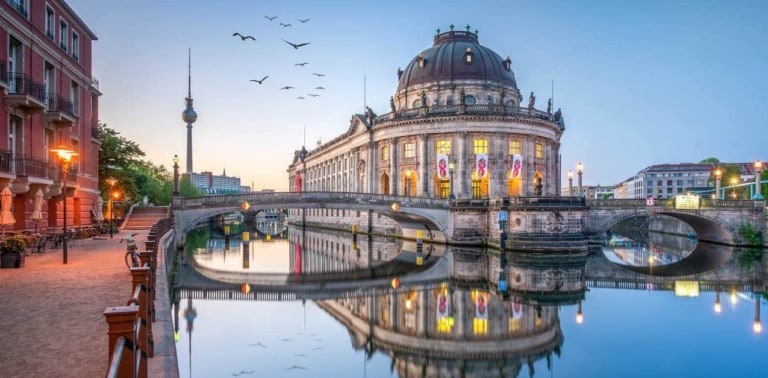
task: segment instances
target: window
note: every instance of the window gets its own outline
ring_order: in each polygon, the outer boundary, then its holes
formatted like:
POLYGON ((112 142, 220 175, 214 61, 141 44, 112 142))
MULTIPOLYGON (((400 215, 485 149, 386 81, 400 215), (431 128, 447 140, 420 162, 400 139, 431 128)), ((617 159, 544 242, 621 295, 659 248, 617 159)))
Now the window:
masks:
POLYGON ((667 186, 672 186, 673 184, 673 180, 667 180, 667 186))
POLYGON ((54 41, 54 27, 55 29, 54 20, 55 20, 54 15, 54 10, 50 6, 46 4, 45 28, 46 37, 53 41, 54 41))
POLYGON ((473 142, 473 153, 476 154, 487 154, 488 152, 488 140, 486 139, 474 139, 473 142))
POLYGON ((419 99, 414 101, 412 107, 415 108, 420 108, 424 106, 423 102, 419 99))
POLYGON ((47 101, 47 105, 45 106, 51 107, 51 98, 55 92, 54 83, 55 83, 54 74, 54 66, 48 62, 45 62, 44 67, 44 78, 43 76, 44 82, 45 94, 47 101))
POLYGON ((79 61, 79 36, 73 29, 72 34, 72 56, 75 61, 79 61))
POLYGON ((466 105, 472 105, 476 104, 477 100, 475 96, 471 95, 465 95, 463 99, 463 103, 466 105))
POLYGON ((62 50, 67 51, 68 47, 67 45, 68 43, 67 38, 68 40, 68 28, 67 24, 64 20, 60 20, 60 24, 59 45, 62 50))
POLYGON ((416 157, 415 148, 415 143, 405 143, 404 146, 404 157, 407 158, 414 158, 416 157))
POLYGON ((520 154, 522 154, 522 148, 521 141, 519 140, 510 140, 509 143, 509 155, 520 154))
POLYGON ((465 61, 467 64, 471 64, 473 61, 473 53, 470 47, 468 47, 464 55, 465 61))
POLYGON ((683 180, 677 180, 677 186, 682 186, 683 184, 683 180))
POLYGON ((385 160, 383 161, 389 160, 389 146, 382 146, 380 150, 380 160, 385 160))
POLYGON ((437 154, 441 154, 450 155, 451 153, 451 141, 449 140, 437 140, 436 143, 436 152, 437 154))
POLYGON ((535 146, 535 157, 540 159, 544 157, 543 149, 543 145, 540 143, 536 143, 535 146))
POLYGON ((72 103, 73 109, 73 115, 79 115, 80 108, 79 107, 80 102, 79 97, 79 85, 74 81, 72 81, 71 88, 70 98, 72 103))
POLYGON ((653 185, 653 181, 650 181, 650 179, 647 183, 647 187, 652 187, 653 185))

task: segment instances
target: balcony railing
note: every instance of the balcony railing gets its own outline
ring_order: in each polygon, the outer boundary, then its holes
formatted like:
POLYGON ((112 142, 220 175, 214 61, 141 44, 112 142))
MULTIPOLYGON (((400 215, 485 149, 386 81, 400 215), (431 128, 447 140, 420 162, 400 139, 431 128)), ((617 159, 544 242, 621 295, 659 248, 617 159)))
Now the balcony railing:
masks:
POLYGON ((0 60, 0 82, 8 83, 8 74, 6 70, 6 63, 4 60, 0 60))
POLYGON ((439 105, 400 110, 393 113, 387 113, 376 118, 376 123, 392 120, 400 120, 421 117, 437 116, 458 115, 466 114, 475 115, 498 115, 513 116, 551 121, 559 124, 563 127, 562 119, 555 119, 554 114, 530 108, 525 108, 516 106, 498 105, 494 104, 478 105, 471 105, 459 104, 457 105, 439 105))
POLYGON ((45 103, 45 86, 23 73, 11 73, 9 76, 9 86, 8 90, 9 94, 24 94, 35 98, 45 103))
POLYGON ((46 104, 48 108, 48 111, 61 112, 70 115, 74 116, 73 109, 73 103, 70 101, 64 99, 61 95, 54 93, 47 93, 46 96, 47 99, 46 104))
POLYGON ((4 1, 8 4, 16 11, 25 18, 28 18, 28 11, 25 5, 23 0, 6 0, 4 1))
MULTIPOLYGON (((61 180, 61 174, 60 165, 24 155, 15 155, 8 151, 0 150, 0 172, 10 173, 19 176, 28 176, 49 179, 57 182, 61 180)), ((78 174, 78 167, 70 166, 67 173, 67 182, 76 182, 78 174)))

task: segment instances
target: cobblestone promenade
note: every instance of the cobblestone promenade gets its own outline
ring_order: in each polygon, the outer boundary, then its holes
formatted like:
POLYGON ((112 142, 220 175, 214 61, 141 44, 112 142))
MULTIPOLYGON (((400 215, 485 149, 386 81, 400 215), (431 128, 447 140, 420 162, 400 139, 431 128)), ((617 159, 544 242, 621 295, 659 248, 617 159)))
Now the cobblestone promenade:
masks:
MULTIPOLYGON (((107 325, 103 313, 107 307, 125 305, 131 294, 131 276, 124 262, 125 244, 118 241, 130 231, 123 231, 112 239, 70 241, 67 265, 62 264, 62 248, 50 249, 44 253, 27 255, 25 267, 18 269, 0 269, 0 376, 8 378, 15 377, 98 377, 106 375, 108 360, 108 344, 107 325)), ((143 230, 136 238, 137 244, 141 247, 148 233, 143 230)))

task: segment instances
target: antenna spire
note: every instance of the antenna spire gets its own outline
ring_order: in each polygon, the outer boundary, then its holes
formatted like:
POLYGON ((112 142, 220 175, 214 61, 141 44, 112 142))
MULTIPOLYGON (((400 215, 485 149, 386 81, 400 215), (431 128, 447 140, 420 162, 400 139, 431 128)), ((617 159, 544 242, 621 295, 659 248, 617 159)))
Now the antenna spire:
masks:
POLYGON ((191 47, 189 47, 188 50, 188 98, 191 99, 191 51, 191 47))

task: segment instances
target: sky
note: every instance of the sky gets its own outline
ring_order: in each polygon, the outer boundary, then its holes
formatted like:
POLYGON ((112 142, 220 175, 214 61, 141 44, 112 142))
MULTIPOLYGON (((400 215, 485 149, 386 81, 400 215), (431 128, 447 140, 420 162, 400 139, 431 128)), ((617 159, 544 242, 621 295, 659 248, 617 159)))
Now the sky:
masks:
POLYGON ((363 113, 365 103, 380 115, 389 111, 389 99, 397 89, 397 67, 404 68, 420 52, 431 47, 436 28, 445 32, 452 23, 460 31, 466 24, 479 31, 479 42, 504 57, 510 56, 518 87, 525 100, 533 90, 542 105, 554 92, 554 109, 561 108, 567 127, 561 139, 562 175, 583 161, 585 185, 614 185, 652 164, 694 162, 713 156, 725 162, 768 160, 768 122, 763 113, 768 107, 768 43, 768 1, 665 1, 529 1, 396 1, 260 1, 234 0, 223 2, 168 0, 162 1, 66 0, 99 39, 93 43, 93 74, 100 82, 100 120, 146 151, 146 159, 169 168, 176 153, 183 171, 186 165, 186 125, 181 119, 187 93, 187 51, 192 48, 192 95, 198 119, 193 128, 193 167, 195 172, 206 171, 240 177, 243 185, 283 191, 288 189, 287 169, 295 152, 306 142, 308 150, 347 131, 352 114, 363 113), (233 32, 252 35, 257 41, 241 41, 233 32), (281 40, 309 44, 296 50, 281 40), (261 85, 248 81, 269 76, 261 85), (272 22, 264 16, 278 16, 272 22))

